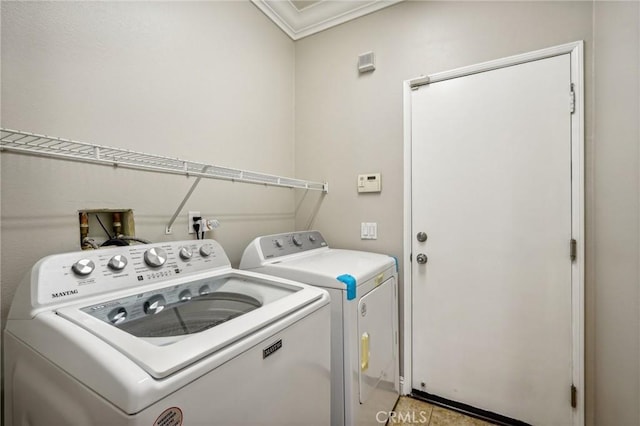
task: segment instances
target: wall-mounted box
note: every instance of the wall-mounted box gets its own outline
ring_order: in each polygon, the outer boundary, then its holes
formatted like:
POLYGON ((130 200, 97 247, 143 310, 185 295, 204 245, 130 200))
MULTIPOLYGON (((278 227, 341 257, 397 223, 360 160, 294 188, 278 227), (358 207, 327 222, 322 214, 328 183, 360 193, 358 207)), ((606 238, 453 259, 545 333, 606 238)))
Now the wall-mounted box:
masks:
POLYGON ((91 240, 96 244, 101 245, 112 238, 121 236, 128 237, 135 237, 135 223, 132 209, 87 209, 78 211, 80 236, 80 245, 82 249, 91 249, 92 245, 87 243, 87 239, 91 240))
POLYGON ((373 173, 371 174, 362 174, 358 175, 358 180, 357 187, 359 193, 366 192, 381 192, 381 173, 373 173))
POLYGON ((375 57, 374 52, 370 51, 359 55, 358 58, 358 67, 359 73, 363 73, 370 72, 375 70, 375 57))

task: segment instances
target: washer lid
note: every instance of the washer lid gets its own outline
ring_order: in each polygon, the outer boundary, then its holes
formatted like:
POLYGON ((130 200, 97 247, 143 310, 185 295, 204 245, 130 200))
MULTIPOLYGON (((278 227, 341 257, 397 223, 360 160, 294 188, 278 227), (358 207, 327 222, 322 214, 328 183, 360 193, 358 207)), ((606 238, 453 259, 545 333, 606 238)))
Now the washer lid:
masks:
POLYGON ((345 283, 339 280, 338 277, 348 275, 354 278, 358 286, 363 284, 370 279, 396 266, 394 257, 370 252, 336 249, 324 249, 293 256, 280 258, 274 261, 265 261, 259 271, 302 282, 329 288, 345 289, 345 283))
POLYGON ((323 297, 324 291, 293 282, 244 271, 232 270, 222 274, 206 276, 196 280, 173 282, 168 286, 88 305, 86 303, 60 309, 55 313, 87 330, 121 352, 155 378, 163 378, 283 318, 323 297), (179 300, 180 294, 190 290, 195 297, 179 300), (203 295, 194 292, 206 285, 210 291, 203 295))

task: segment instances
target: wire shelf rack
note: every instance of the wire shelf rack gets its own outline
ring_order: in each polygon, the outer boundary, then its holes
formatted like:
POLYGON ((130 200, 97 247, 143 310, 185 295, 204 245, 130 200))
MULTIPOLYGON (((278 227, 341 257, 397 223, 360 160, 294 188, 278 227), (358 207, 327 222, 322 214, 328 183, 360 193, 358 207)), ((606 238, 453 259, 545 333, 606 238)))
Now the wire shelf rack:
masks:
POLYGON ((122 167, 141 170, 190 176, 272 186, 328 192, 328 184, 250 171, 161 156, 123 149, 93 144, 15 130, 0 128, 0 150, 30 155, 122 167))
POLYGON ((291 178, 251 171, 201 163, 106 146, 93 144, 15 130, 0 128, 0 150, 29 155, 121 167, 146 171, 192 176, 196 179, 171 218, 165 229, 166 234, 172 234, 172 225, 203 177, 204 178, 288 188, 322 191, 323 195, 328 193, 328 183, 323 183, 291 178))

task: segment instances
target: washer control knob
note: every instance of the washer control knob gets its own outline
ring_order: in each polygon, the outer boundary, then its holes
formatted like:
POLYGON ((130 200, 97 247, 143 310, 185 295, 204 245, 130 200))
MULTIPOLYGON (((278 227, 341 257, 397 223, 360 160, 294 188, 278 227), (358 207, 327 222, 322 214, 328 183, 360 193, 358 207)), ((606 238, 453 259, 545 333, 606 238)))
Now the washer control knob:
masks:
POLYGON ((208 285, 204 285, 199 288, 199 293, 201 296, 204 295, 209 294, 211 291, 210 287, 208 285))
POLYGON ((186 301, 191 300, 192 296, 191 292, 188 290, 183 290, 183 291, 179 293, 179 300, 182 301, 186 301))
POLYGON ((292 235, 292 241, 294 244, 294 245, 299 247, 302 246, 302 241, 298 236, 294 235, 293 237, 292 235))
POLYGON ((312 243, 314 243, 316 241, 316 237, 314 235, 310 234, 308 237, 309 241, 312 243))
POLYGON ((144 259, 146 264, 151 267, 160 267, 166 262, 167 258, 166 252, 163 249, 155 247, 157 248, 151 248, 144 253, 144 259))
POLYGON ((86 276, 90 274, 94 271, 95 267, 95 263, 89 259, 80 259, 72 265, 72 269, 75 274, 82 276, 86 276))
POLYGON ((179 257, 186 261, 192 258, 193 252, 187 247, 183 247, 185 246, 179 248, 179 257))
POLYGON ((200 254, 202 257, 206 257, 210 256, 212 252, 211 247, 207 245, 203 245, 199 250, 200 254))
POLYGON ((160 312, 164 309, 166 305, 166 301, 162 295, 156 295, 148 299, 143 305, 143 309, 146 314, 156 314, 160 312))
POLYGON ((115 271, 120 271, 124 269, 128 262, 126 257, 122 255, 115 255, 109 260, 108 265, 109 268, 115 271))
POLYGON ((283 246, 283 240, 281 239, 276 239, 274 242, 275 246, 279 248, 282 248, 283 246))
POLYGON ((126 320, 127 316, 127 312, 125 308, 124 307, 120 307, 112 310, 108 315, 108 320, 113 324, 118 324, 126 320))

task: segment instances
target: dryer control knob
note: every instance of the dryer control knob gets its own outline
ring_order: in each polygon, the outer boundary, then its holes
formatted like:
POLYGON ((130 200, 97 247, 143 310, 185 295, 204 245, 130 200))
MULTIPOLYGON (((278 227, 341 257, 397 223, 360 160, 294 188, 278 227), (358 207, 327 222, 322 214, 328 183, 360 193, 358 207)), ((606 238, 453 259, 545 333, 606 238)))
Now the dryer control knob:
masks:
POLYGON ((291 237, 291 241, 293 241, 293 245, 294 244, 299 247, 302 245, 302 241, 297 235, 293 235, 295 236, 291 237))
POLYGON ((199 293, 201 296, 204 295, 211 293, 211 290, 209 286, 208 285, 204 285, 199 288, 199 293))
POLYGON ((156 314, 162 311, 166 305, 166 301, 162 295, 156 295, 148 299, 143 305, 143 309, 146 314, 156 314))
POLYGON ((109 260, 108 265, 109 268, 115 271, 120 271, 124 269, 128 262, 125 256, 121 255, 115 255, 109 260))
POLYGON ((207 245, 203 245, 199 250, 200 254, 202 257, 206 257, 210 256, 212 252, 211 247, 207 245))
POLYGON ((88 259, 81 259, 76 262, 72 265, 72 269, 75 274, 82 276, 86 276, 92 273, 95 268, 95 264, 92 260, 88 259))
POLYGON ((313 235, 309 235, 308 238, 311 243, 314 243, 316 241, 316 237, 313 235))
POLYGON ((276 247, 281 248, 283 247, 283 240, 281 239, 278 239, 274 240, 274 243, 276 247))
POLYGON ((187 247, 181 247, 179 250, 179 257, 186 261, 187 260, 191 259, 191 258, 193 254, 191 250, 187 247))
POLYGON ((160 267, 166 262, 167 258, 166 252, 160 248, 151 248, 144 253, 144 258, 145 262, 148 266, 155 267, 160 267))
POLYGON ((118 324, 126 320, 127 316, 127 312, 125 308, 123 307, 113 309, 108 315, 108 320, 113 324, 118 324))

